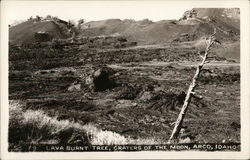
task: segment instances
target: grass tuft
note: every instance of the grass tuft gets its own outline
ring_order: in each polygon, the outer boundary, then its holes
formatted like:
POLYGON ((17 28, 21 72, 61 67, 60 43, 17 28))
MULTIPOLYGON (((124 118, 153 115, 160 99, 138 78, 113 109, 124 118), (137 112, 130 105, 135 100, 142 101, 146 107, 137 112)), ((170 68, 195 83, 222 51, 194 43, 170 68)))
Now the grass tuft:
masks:
POLYGON ((111 131, 104 131, 95 127, 93 124, 88 124, 82 125, 78 123, 67 120, 58 120, 56 116, 54 117, 49 117, 44 111, 40 110, 23 110, 20 102, 14 101, 10 101, 9 106, 10 104, 9 133, 9 151, 22 151, 24 146, 32 144, 70 144, 93 145, 109 145, 142 144, 158 144, 154 139, 134 139, 120 135, 111 131))

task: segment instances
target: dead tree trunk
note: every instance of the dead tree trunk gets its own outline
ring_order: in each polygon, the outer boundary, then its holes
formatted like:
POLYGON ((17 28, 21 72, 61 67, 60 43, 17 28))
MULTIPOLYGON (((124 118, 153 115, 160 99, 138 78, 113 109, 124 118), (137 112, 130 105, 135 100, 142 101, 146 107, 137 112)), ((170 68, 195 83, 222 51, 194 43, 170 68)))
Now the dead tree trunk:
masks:
POLYGON ((209 51, 211 47, 215 41, 214 34, 215 36, 216 30, 214 30, 214 33, 209 37, 208 41, 206 41, 207 44, 204 55, 200 57, 202 57, 202 61, 197 67, 196 72, 193 78, 186 95, 184 103, 177 119, 175 123, 175 126, 172 132, 171 136, 168 141, 168 143, 170 143, 177 139, 179 135, 179 133, 181 129, 183 120, 185 116, 189 105, 191 100, 192 95, 196 94, 195 93, 194 91, 196 86, 197 86, 197 80, 199 76, 200 72, 201 72, 203 67, 206 62, 206 61, 208 54, 209 51))

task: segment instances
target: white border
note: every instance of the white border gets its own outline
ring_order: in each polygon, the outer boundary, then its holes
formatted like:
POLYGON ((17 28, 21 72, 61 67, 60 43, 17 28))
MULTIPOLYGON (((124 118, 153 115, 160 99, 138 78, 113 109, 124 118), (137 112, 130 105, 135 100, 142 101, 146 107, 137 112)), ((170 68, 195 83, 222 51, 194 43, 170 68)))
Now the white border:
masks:
MULTIPOLYGON (((249 159, 250 157, 249 153, 250 149, 249 136, 249 111, 250 106, 249 103, 250 97, 249 90, 250 74, 249 42, 249 27, 250 29, 249 20, 249 1, 244 1, 147 1, 147 3, 152 3, 152 7, 156 3, 162 3, 164 6, 167 3, 175 4, 177 10, 179 5, 187 5, 193 8, 240 8, 241 24, 241 125, 241 152, 199 152, 192 151, 184 152, 165 152, 161 151, 139 152, 96 152, 58 153, 55 152, 51 153, 44 152, 38 153, 9 153, 7 150, 8 112, 8 22, 8 1, 2 1, 1 4, 1 71, 1 159, 92 159, 90 158, 99 159, 135 159, 139 158, 148 159, 181 159, 179 158, 186 159, 218 158, 225 159, 249 159)), ((134 3, 138 5, 143 1, 128 1, 125 3, 134 3)), ((70 3, 77 3, 80 1, 74 1, 70 3)), ((111 1, 109 3, 116 3, 118 2, 111 1)), ((39 5, 40 1, 35 2, 39 5)), ((30 3, 24 1, 21 3, 30 3)), ((57 3, 61 1, 53 1, 57 3)), ((104 3, 100 1, 99 3, 104 3)))

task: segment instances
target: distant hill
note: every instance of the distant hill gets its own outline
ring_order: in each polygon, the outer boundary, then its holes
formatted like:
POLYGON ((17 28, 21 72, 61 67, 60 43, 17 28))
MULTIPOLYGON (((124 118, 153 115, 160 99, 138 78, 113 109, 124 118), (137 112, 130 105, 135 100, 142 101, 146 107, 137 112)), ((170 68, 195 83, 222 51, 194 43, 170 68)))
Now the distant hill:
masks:
MULTIPOLYGON (((213 32, 213 27, 217 28, 217 36, 222 41, 238 41, 240 32, 240 14, 239 9, 235 8, 226 9, 224 8, 195 8, 185 12, 179 20, 164 20, 156 22, 146 19, 138 21, 127 19, 123 20, 117 19, 110 19, 98 21, 93 21, 84 23, 80 26, 79 35, 77 36, 92 36, 115 35, 125 36, 130 41, 136 41, 139 45, 150 44, 161 44, 174 41, 178 42, 198 40, 203 37, 213 32)), ((36 41, 36 33, 40 34, 44 33, 50 36, 46 39, 59 38, 65 38, 69 37, 67 22, 52 17, 48 18, 45 18, 39 21, 34 18, 16 25, 9 28, 9 33, 10 41, 14 43, 28 43, 36 41)))
POLYGON ((192 10, 185 12, 183 16, 179 21, 175 20, 164 20, 156 22, 153 22, 147 19, 139 21, 131 20, 127 19, 123 20, 117 19, 111 19, 99 21, 93 21, 82 24, 81 29, 81 36, 87 36, 114 35, 122 35, 133 41, 136 41, 140 44, 156 44, 170 42, 179 38, 180 41, 187 40, 189 41, 196 40, 204 36, 212 33, 214 27, 217 28, 218 38, 223 41, 238 41, 240 32, 239 29, 239 12, 237 12, 237 9, 192 9, 192 10), (187 35, 189 38, 182 38, 183 35, 187 35))
POLYGON ((13 26, 9 28, 9 39, 11 43, 19 44, 35 42, 35 41, 39 41, 41 38, 39 37, 44 37, 48 37, 44 39, 48 39, 50 40, 54 38, 66 38, 67 36, 68 29, 67 28, 67 22, 54 18, 48 18, 37 20, 39 19, 33 18, 35 19, 30 19, 26 21, 13 26))

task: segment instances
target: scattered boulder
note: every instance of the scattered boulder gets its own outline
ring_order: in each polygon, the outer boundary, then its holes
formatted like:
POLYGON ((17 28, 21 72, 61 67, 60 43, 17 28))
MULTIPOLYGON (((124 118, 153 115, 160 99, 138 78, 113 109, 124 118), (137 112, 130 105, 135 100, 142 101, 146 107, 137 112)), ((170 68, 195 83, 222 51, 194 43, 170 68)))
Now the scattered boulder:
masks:
POLYGON ((137 103, 133 102, 130 100, 118 100, 118 105, 117 103, 116 108, 122 108, 135 107, 137 106, 137 103))
POLYGON ((85 83, 86 85, 90 85, 93 84, 93 77, 91 75, 89 76, 85 79, 85 83))
POLYGON ((98 69, 91 74, 93 75, 91 75, 85 79, 85 84, 89 86, 90 88, 91 89, 95 91, 95 92, 102 91, 109 89, 111 89, 117 86, 117 85, 114 80, 114 79, 110 78, 112 77, 110 76, 114 74, 114 71, 112 69, 105 66, 98 69))
POLYGON ((75 91, 80 91, 81 89, 81 84, 76 82, 77 81, 73 82, 68 88, 68 91, 72 92, 75 91))
POLYGON ((148 101, 152 99, 154 95, 153 96, 152 92, 147 91, 145 92, 141 95, 140 100, 144 101, 148 101))
POLYGON ((179 138, 179 143, 190 143, 194 141, 195 137, 195 135, 194 137, 189 129, 186 128, 188 127, 183 127, 182 129, 181 127, 179 138))

